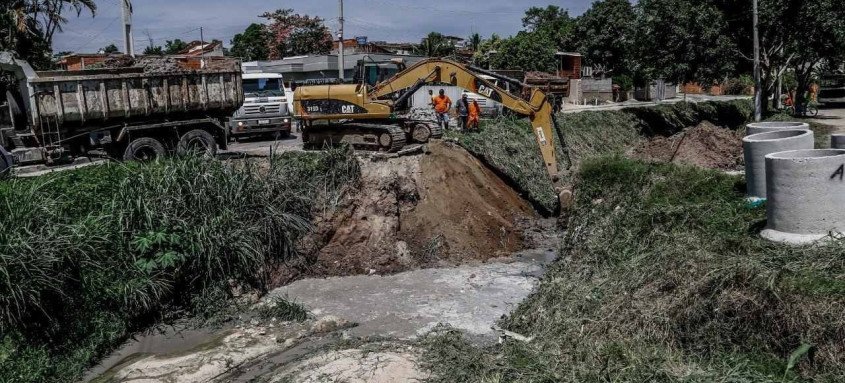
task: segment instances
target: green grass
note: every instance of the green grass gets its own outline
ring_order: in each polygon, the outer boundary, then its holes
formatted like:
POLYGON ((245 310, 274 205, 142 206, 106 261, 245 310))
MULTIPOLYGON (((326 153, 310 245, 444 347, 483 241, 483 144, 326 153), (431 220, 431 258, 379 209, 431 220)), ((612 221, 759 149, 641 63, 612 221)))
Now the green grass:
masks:
POLYGON ((799 248, 770 244, 757 236, 765 221, 765 209, 746 209, 742 179, 711 171, 665 164, 647 164, 613 156, 585 160, 579 172, 577 202, 561 251, 561 256, 542 281, 537 291, 501 323, 508 330, 535 338, 531 343, 512 341, 482 350, 468 344, 458 332, 436 333, 424 342, 428 346, 427 365, 436 373, 435 381, 508 382, 780 382, 800 381, 833 382, 845 380, 845 267, 845 243, 799 248), (813 345, 808 354, 796 356, 797 366, 787 370, 789 356, 805 344, 813 345))
POLYGON ((198 158, 171 159, 149 164, 111 164, 32 179, 16 179, 0 182, 0 266, 0 382, 59 382, 76 380, 85 368, 133 332, 162 320, 193 311, 203 315, 208 303, 228 299, 224 283, 231 278, 261 290, 268 265, 298 256, 294 242, 308 230, 312 213, 332 208, 345 189, 358 178, 358 162, 345 150, 334 150, 327 153, 285 154, 272 160, 267 167, 255 162, 224 163, 214 160, 198 158))
MULTIPOLYGON (((557 157, 560 169, 572 165, 574 169, 582 162, 594 157, 624 153, 645 137, 657 135, 671 135, 707 120, 719 125, 735 128, 747 122, 752 114, 750 101, 740 100, 727 102, 685 103, 668 104, 655 107, 630 108, 619 111, 593 111, 559 115, 558 120, 570 156, 565 156, 556 135, 557 157)), ((448 136, 458 141, 462 146, 496 170, 513 185, 544 215, 552 215, 558 208, 557 197, 539 154, 533 134, 527 121, 502 118, 490 121, 482 121, 482 133, 469 133, 449 132, 448 136)))
POLYGON ((257 310, 257 314, 259 318, 266 320, 274 319, 282 321, 303 321, 307 319, 308 315, 307 311, 303 305, 280 298, 279 299, 275 299, 261 306, 257 310))

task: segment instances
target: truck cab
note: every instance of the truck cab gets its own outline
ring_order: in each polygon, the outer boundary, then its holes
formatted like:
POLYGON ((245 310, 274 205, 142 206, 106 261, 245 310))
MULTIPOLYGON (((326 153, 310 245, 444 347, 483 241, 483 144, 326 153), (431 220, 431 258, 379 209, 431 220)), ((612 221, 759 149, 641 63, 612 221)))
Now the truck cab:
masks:
POLYGON ((292 118, 287 95, 289 90, 285 89, 283 75, 276 73, 243 73, 244 104, 234 115, 230 121, 230 136, 237 138, 242 137, 265 135, 288 136, 291 132, 292 118))

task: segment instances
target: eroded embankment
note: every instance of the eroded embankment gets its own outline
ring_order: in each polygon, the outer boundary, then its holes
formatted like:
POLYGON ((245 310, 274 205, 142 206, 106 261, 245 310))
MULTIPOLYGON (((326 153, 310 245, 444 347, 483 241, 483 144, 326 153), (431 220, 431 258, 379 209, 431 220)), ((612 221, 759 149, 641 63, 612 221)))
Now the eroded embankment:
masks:
POLYGON ((425 155, 387 159, 362 158, 362 177, 355 189, 349 192, 336 210, 317 218, 315 232, 306 244, 314 254, 310 268, 310 275, 327 276, 397 272, 416 268, 457 264, 469 261, 481 261, 506 255, 523 248, 523 221, 537 215, 518 194, 470 154, 456 145, 442 142, 429 144, 425 155))

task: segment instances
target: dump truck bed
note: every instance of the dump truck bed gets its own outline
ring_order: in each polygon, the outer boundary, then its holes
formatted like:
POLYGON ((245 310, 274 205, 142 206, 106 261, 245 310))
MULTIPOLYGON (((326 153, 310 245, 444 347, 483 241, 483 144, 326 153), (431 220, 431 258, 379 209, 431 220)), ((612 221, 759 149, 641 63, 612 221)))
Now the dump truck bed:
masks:
POLYGON ((232 115, 243 103, 243 92, 239 65, 234 65, 230 68, 187 70, 165 73, 145 73, 143 68, 129 68, 98 70, 36 72, 37 76, 28 78, 25 83, 29 94, 25 101, 30 123, 36 128, 48 124, 55 126, 110 125, 116 123, 130 123, 136 120, 168 119, 187 114, 199 116, 224 117, 232 115))

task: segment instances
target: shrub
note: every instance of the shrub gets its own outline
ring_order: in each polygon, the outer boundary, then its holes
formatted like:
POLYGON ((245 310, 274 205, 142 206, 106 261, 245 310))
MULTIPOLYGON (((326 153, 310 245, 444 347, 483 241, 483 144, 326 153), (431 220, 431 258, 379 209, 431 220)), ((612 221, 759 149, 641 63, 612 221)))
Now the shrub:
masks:
POLYGON ((634 86, 634 81, 630 76, 622 74, 624 75, 619 75, 613 76, 612 81, 614 85, 618 85, 621 91, 625 92, 633 90, 634 86))
POLYGON ((726 81, 723 87, 723 94, 728 95, 749 95, 750 90, 753 94, 754 82, 753 77, 749 75, 742 75, 737 78, 733 78, 726 81))
POLYGON ((32 179, 16 179, 0 182, 0 224, 4 226, 0 239, 0 381, 74 381, 89 363, 117 344, 131 332, 188 309, 200 310, 206 291, 220 291, 220 283, 232 278, 262 288, 268 264, 297 257, 294 244, 308 229, 312 213, 330 207, 359 176, 357 161, 347 150, 337 149, 324 153, 289 153, 270 160, 268 166, 254 162, 224 163, 217 160, 193 157, 164 160, 148 164, 111 164, 32 179))

